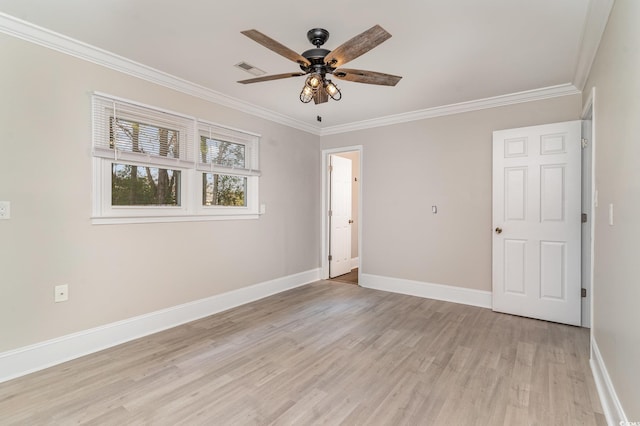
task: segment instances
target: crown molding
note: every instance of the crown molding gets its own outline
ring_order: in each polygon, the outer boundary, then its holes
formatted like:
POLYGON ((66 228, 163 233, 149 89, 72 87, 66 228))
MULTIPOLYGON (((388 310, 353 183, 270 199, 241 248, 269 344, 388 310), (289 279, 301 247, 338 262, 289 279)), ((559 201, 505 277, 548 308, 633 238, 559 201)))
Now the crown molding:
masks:
POLYGON ((323 136, 402 123, 467 112, 504 106, 520 103, 541 100, 556 97, 579 94, 582 92, 573 85, 569 83, 560 85, 509 94, 476 100, 425 109, 346 124, 328 127, 321 130, 320 136, 323 136))
POLYGON ((0 32, 4 33, 23 40, 52 49, 86 61, 90 62, 199 98, 255 116, 316 135, 320 135, 320 128, 305 123, 241 100, 223 94, 145 65, 44 28, 4 13, 0 11, 0 32))
MULTIPOLYGON (((174 90, 258 117, 319 136, 323 136, 390 125, 467 112, 580 93, 580 87, 569 83, 565 84, 465 102, 431 108, 323 128, 305 123, 284 115, 226 95, 107 51, 0 12, 0 32, 91 62, 174 90)), ((590 11, 599 16, 606 10, 606 17, 597 21, 603 23, 602 31, 610 8, 593 6, 597 1, 599 5, 608 3, 610 7, 614 0, 593 0, 590 6, 590 11)), ((595 36, 587 37, 585 32, 583 46, 595 36)), ((582 48, 580 57, 587 57, 586 49, 582 48)), ((599 41, 596 36, 594 56, 599 41)))
POLYGON ((583 90, 585 85, 593 63, 611 11, 615 0, 590 0, 589 5, 581 40, 579 53, 573 80, 574 84, 579 90, 583 90))

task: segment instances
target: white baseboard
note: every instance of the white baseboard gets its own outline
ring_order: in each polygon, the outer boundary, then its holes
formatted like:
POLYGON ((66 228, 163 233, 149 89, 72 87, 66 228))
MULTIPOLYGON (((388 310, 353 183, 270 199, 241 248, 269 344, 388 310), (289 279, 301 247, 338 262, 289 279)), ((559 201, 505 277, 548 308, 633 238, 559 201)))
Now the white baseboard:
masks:
POLYGON ((596 386, 606 420, 609 425, 618 425, 629 424, 628 420, 616 393, 595 339, 592 335, 591 342, 591 352, 590 363, 596 386))
POLYGON ((358 268, 359 268, 359 257, 356 257, 351 259, 351 268, 352 270, 358 268))
POLYGON ((458 303, 492 309, 492 297, 491 292, 446 285, 429 283, 381 276, 369 274, 360 274, 360 286, 368 288, 403 294, 458 303))
POLYGON ((315 269, 268 281, 217 295, 94 328, 9 351, 0 353, 0 383, 123 343, 211 315, 275 294, 319 280, 320 270, 315 269))

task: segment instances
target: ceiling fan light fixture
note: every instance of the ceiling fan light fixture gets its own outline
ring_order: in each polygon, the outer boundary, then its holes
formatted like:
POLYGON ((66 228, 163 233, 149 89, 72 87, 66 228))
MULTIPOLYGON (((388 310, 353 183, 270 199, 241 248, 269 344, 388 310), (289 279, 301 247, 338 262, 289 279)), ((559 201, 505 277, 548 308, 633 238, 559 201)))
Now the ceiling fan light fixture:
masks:
POLYGON ((331 51, 321 47, 329 37, 329 33, 326 29, 314 28, 307 33, 307 38, 316 48, 306 50, 300 54, 285 46, 255 29, 242 31, 241 33, 258 43, 278 54, 298 64, 302 72, 276 74, 238 81, 242 84, 254 83, 307 75, 304 85, 299 96, 301 102, 308 103, 313 99, 316 105, 327 102, 330 98, 336 101, 341 100, 342 95, 340 89, 326 77, 330 75, 338 79, 367 84, 387 86, 395 86, 402 77, 373 71, 337 68, 369 51, 392 36, 378 24, 374 26, 349 40, 331 51))
POLYGON ((311 90, 316 91, 323 83, 323 77, 318 73, 314 73, 310 75, 309 76, 305 82, 305 86, 310 88, 311 90))
POLYGON ((308 103, 313 99, 315 92, 315 90, 314 90, 307 85, 305 84, 300 94, 300 101, 304 103, 308 103))
POLYGON ((333 100, 338 101, 341 99, 341 92, 337 86, 329 80, 326 80, 325 85, 324 83, 324 88, 327 93, 333 100))

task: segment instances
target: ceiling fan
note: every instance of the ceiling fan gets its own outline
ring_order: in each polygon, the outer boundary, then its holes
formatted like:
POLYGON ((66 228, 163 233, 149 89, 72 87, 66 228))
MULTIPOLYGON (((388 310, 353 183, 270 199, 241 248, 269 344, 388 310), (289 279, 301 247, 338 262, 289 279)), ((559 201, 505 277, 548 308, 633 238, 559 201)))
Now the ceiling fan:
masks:
POLYGON ((314 100, 315 104, 327 102, 330 97, 335 100, 340 100, 342 95, 337 86, 326 77, 330 75, 342 80, 376 85, 395 86, 402 77, 378 72, 354 69, 338 68, 372 49, 392 36, 378 24, 358 35, 331 51, 320 47, 327 41, 329 34, 327 30, 320 28, 315 28, 308 31, 307 38, 316 47, 299 54, 271 38, 254 29, 243 31, 241 33, 267 48, 299 64, 302 72, 285 73, 265 76, 238 81, 238 83, 246 84, 309 75, 300 94, 300 99, 304 104, 314 100))

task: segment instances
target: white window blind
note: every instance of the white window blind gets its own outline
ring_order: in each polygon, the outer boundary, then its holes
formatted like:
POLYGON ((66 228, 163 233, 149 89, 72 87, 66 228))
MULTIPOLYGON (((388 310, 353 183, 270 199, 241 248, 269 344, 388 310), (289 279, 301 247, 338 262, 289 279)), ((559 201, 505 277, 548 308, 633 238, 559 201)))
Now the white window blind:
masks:
POLYGON ((193 168, 195 163, 194 134, 194 119, 158 109, 96 94, 93 98, 93 156, 120 161, 176 168, 193 168))

